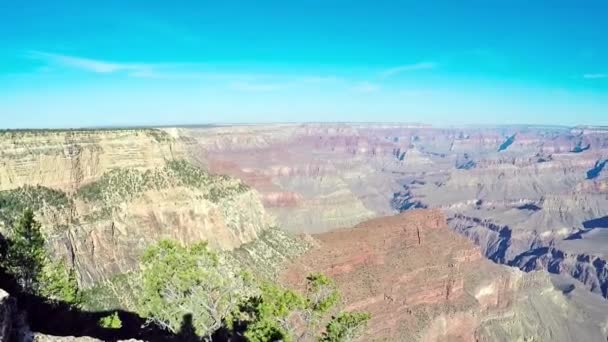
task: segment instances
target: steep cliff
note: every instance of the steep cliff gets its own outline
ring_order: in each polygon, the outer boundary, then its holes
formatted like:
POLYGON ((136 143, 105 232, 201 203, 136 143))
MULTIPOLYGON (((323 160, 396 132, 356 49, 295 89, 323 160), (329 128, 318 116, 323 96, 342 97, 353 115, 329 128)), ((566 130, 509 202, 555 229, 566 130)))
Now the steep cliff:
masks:
POLYGON ((264 230, 273 225, 273 220, 265 211, 257 192, 234 178, 211 175, 179 157, 185 146, 162 131, 146 130, 102 131, 55 132, 21 132, 3 133, 0 140, 7 148, 3 151, 0 185, 5 190, 0 192, 0 224, 5 233, 10 229, 12 219, 25 207, 33 207, 55 254, 74 265, 78 271, 81 285, 88 286, 116 275, 136 269, 141 252, 149 244, 164 238, 171 238, 187 244, 205 240, 215 250, 231 250, 256 239, 264 230))
POLYGON ((440 211, 417 210, 394 216, 374 219, 353 227, 313 236, 320 246, 309 251, 290 266, 283 276, 284 282, 296 287, 304 286, 304 275, 314 271, 326 272, 335 279, 343 295, 343 299, 348 309, 372 312, 372 318, 365 340, 434 341, 568 341, 576 340, 601 341, 605 339, 608 314, 598 315, 588 307, 571 305, 568 298, 554 288, 548 276, 541 273, 526 274, 520 271, 494 264, 482 258, 480 250, 468 241, 449 230, 440 211))
POLYGON ((0 190, 14 189, 24 185, 39 185, 66 191, 73 191, 81 185, 95 180, 108 171, 119 167, 143 170, 164 165, 166 160, 183 158, 183 148, 176 140, 169 137, 165 132, 151 129, 125 130, 21 131, 0 131, 0 190))
POLYGON ((584 273, 576 270, 584 265, 578 262, 577 266, 548 267, 549 254, 523 265, 520 261, 537 252, 557 248, 574 260, 588 257, 602 264, 608 249, 599 245, 590 246, 587 239, 575 239, 576 234, 600 235, 601 227, 592 228, 597 232, 589 232, 584 223, 606 217, 608 182, 604 162, 608 155, 608 131, 598 127, 580 127, 576 128, 532 126, 438 128, 395 124, 305 124, 173 129, 171 134, 188 140, 193 147, 187 155, 195 156, 215 172, 231 174, 259 191, 266 209, 276 216, 280 226, 294 232, 316 233, 349 226, 373 218, 415 208, 441 208, 449 219, 450 227, 477 243, 485 255, 494 261, 520 267, 526 271, 543 268, 551 272, 565 273, 584 281, 590 289, 607 288, 602 267, 591 265, 584 273), (560 246, 567 241, 568 251, 560 246), (596 273, 595 278, 584 274, 596 273))

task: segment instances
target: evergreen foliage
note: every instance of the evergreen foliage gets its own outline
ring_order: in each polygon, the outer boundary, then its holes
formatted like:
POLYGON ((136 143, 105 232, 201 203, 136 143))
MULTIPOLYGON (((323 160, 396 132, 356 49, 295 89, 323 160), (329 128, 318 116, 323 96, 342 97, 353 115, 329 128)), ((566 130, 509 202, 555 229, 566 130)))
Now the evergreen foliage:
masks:
POLYGON ((107 316, 103 317, 99 320, 99 325, 104 328, 111 329, 118 329, 122 328, 122 322, 117 312, 115 312, 107 316))
POLYGON ((306 299, 299 294, 293 291, 285 289, 275 284, 269 283, 264 283, 261 287, 260 295, 250 298, 239 307, 238 319, 246 324, 247 328, 244 335, 250 342, 282 341, 287 342, 291 341, 293 334, 289 319, 296 311, 305 309, 306 303, 306 299))
POLYGON ((39 285, 40 289, 39 290, 40 295, 51 300, 62 301, 73 304, 80 304, 82 301, 82 294, 79 289, 76 277, 76 272, 72 269, 66 268, 63 262, 59 261, 52 262, 47 261, 43 268, 43 270, 39 285))
POLYGON ((38 289, 39 281, 46 260, 46 256, 44 248, 44 239, 40 230, 40 224, 34 220, 34 214, 32 210, 26 209, 16 222, 12 230, 8 245, 6 258, 4 261, 4 266, 8 272, 15 276, 24 290, 30 293, 36 293, 38 289))
POLYGON ((336 313, 341 299, 334 281, 319 272, 308 276, 306 292, 301 294, 270 281, 255 281, 245 274, 232 272, 222 264, 222 257, 209 250, 204 242, 189 247, 185 247, 173 241, 164 240, 146 250, 142 259, 142 270, 139 277, 141 284, 139 295, 138 312, 176 333, 182 330, 185 321, 192 325, 193 333, 207 339, 220 328, 245 337, 250 342, 282 341, 286 342, 295 340, 308 341, 315 339, 326 341, 349 341, 360 333, 370 315, 341 313, 332 318, 332 313, 336 313), (327 331, 320 337, 323 326, 327 331))
POLYGON ((327 325, 325 331, 319 340, 321 342, 349 342, 354 340, 365 328, 367 323, 371 317, 369 313, 342 312, 333 317, 327 325))
POLYGON ((10 237, 7 242, 7 250, 2 259, 2 267, 17 280, 23 291, 42 296, 50 300, 59 300, 76 305, 82 302, 74 270, 66 268, 62 262, 52 262, 45 251, 45 240, 41 232, 41 226, 34 218, 34 212, 30 209, 26 209, 13 226, 10 237))
POLYGON ((5 226, 10 227, 15 223, 16 218, 20 217, 27 208, 33 211, 37 211, 46 206, 58 209, 63 209, 68 208, 72 205, 71 201, 65 193, 60 191, 40 186, 25 186, 12 190, 0 191, 0 220, 5 226))
POLYGON ((174 332, 178 331, 186 315, 191 314, 193 318, 193 326, 196 334, 203 336, 208 336, 221 327, 226 319, 246 294, 245 277, 238 275, 232 274, 221 266, 217 255, 208 250, 205 243, 196 244, 190 247, 184 247, 175 242, 166 240, 149 248, 145 253, 142 260, 142 288, 138 305, 140 314, 151 317, 174 332))

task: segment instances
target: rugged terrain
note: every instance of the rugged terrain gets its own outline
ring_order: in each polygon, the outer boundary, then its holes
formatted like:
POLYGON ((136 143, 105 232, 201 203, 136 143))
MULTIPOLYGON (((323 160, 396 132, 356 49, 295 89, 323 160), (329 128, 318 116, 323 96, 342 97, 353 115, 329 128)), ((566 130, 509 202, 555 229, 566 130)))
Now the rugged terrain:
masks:
POLYGON ((565 274, 583 282, 588 289, 608 297, 607 249, 605 244, 608 209, 608 172, 605 168, 608 155, 608 129, 603 127, 472 127, 444 129, 416 125, 362 124, 307 124, 170 129, 171 134, 187 139, 194 148, 188 150, 192 157, 213 171, 238 177, 261 193, 265 207, 276 216, 280 226, 290 231, 313 233, 352 225, 367 219, 419 207, 439 208, 444 211, 452 228, 473 240, 487 257, 497 262, 519 267, 524 270, 544 269, 554 273, 565 274))
POLYGON ((137 268, 139 257, 146 246, 163 238, 171 238, 186 243, 206 240, 212 248, 219 250, 232 250, 246 243, 254 241, 264 231, 273 225, 273 220, 265 211, 257 192, 236 179, 210 175, 185 160, 181 151, 185 146, 160 131, 152 130, 101 131, 85 131, 11 132, 0 134, 0 143, 3 147, 0 172, 0 206, 1 226, 7 227, 25 206, 33 207, 51 242, 54 252, 76 267, 82 285, 87 286, 137 268))
POLYGON ((512 268, 495 264, 482 257, 481 251, 468 240, 449 230, 441 213, 437 210, 421 209, 398 215, 369 220, 354 227, 315 235, 318 245, 290 265, 283 275, 284 282, 297 287, 305 286, 305 275, 311 272, 324 272, 336 280, 348 309, 366 311, 373 314, 365 340, 415 341, 602 341, 606 335, 608 312, 602 314, 593 311, 593 306, 581 305, 579 301, 569 299, 551 284, 548 274, 541 272, 525 273, 512 268))
POLYGON ((128 308, 128 274, 138 268, 138 259, 145 247, 165 237, 188 243, 204 241, 236 265, 245 265, 270 278, 280 272, 280 265, 305 252, 307 245, 283 232, 314 234, 321 247, 292 266, 317 268, 336 276, 353 308, 361 305, 375 314, 370 334, 380 331, 425 340, 452 339, 509 340, 513 337, 568 340, 572 336, 587 336, 589 340, 606 340, 606 301, 599 296, 608 297, 608 229, 608 166, 608 130, 601 127, 475 127, 444 129, 418 125, 386 124, 291 124, 190 127, 151 129, 63 131, 9 131, 0 133, 0 225, 4 234, 17 213, 27 205, 34 208, 56 255, 76 267, 80 285, 96 293, 100 307, 116 305, 128 308), (439 211, 373 220, 418 208, 435 208, 439 211), (589 335, 562 321, 567 316, 589 331, 589 335), (490 263, 480 256, 523 270, 529 274, 490 263), (444 227, 443 220, 458 234, 471 240, 478 248, 444 227), (533 334, 535 324, 546 326, 548 330, 533 334), (400 229, 402 220, 414 220, 400 229), (334 230, 362 224, 350 230, 334 230))

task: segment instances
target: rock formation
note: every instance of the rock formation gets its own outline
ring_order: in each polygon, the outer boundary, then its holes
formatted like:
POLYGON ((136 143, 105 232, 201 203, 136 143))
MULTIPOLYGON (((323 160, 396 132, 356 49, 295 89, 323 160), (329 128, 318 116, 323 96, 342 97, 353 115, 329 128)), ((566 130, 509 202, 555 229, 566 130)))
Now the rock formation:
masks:
POLYGON ((400 215, 369 220, 352 228, 314 235, 319 244, 293 263, 283 275, 284 281, 292 286, 301 287, 305 285, 305 275, 311 272, 324 272, 335 279, 342 293, 346 309, 366 311, 373 315, 364 340, 421 341, 567 341, 578 340, 601 341, 605 338, 608 313, 596 314, 588 307, 571 305, 568 298, 553 287, 547 274, 535 272, 529 274, 492 263, 483 258, 478 247, 448 229, 442 214, 436 210, 414 210, 400 215))
MULTIPOLYGON (((595 291, 608 286, 603 279, 603 267, 593 266, 594 277, 584 277, 585 272, 567 271, 577 267, 549 268, 550 262, 519 262, 527 255, 566 243, 570 255, 575 259, 587 255, 588 239, 571 239, 572 234, 589 233, 583 222, 606 216, 608 183, 603 165, 608 153, 608 130, 600 127, 579 127, 573 128, 537 126, 473 127, 442 129, 424 126, 377 124, 304 124, 300 125, 281 125, 172 129, 170 133, 188 140, 192 147, 187 153, 215 172, 229 174, 239 178, 260 192, 267 210, 276 216, 279 226, 290 231, 314 233, 352 225, 368 219, 415 208, 439 208, 444 210, 452 228, 468 237, 478 244, 485 255, 495 261, 520 267, 525 270, 544 268, 552 272, 565 272, 582 281, 595 291)), ((606 249, 596 245, 590 259, 601 265, 605 260, 606 249)), ((602 235, 600 227, 588 236, 602 235)))
POLYGON ((608 183, 605 161, 608 156, 608 131, 601 127, 469 127, 445 129, 419 125, 346 123, 224 126, 120 130, 49 131, 10 131, 0 133, 0 229, 5 233, 16 213, 26 205, 34 207, 55 255, 75 265, 82 286, 89 287, 136 269, 138 259, 145 246, 162 238, 172 238, 187 243, 204 240, 214 249, 229 252, 237 263, 262 266, 259 272, 278 273, 275 261, 289 260, 307 248, 282 235, 280 229, 294 233, 320 233, 321 249, 304 257, 297 267, 320 267, 339 278, 348 301, 375 312, 383 321, 374 319, 370 333, 385 332, 425 340, 457 339, 506 340, 512 336, 544 340, 605 338, 606 321, 594 312, 606 310, 600 295, 608 297, 606 226, 608 183), (442 212, 417 212, 410 218, 428 223, 406 225, 403 231, 393 228, 402 217, 368 220, 418 208, 435 208, 442 212), (479 249, 445 229, 441 222, 442 213, 451 229, 474 242, 479 249), (496 262, 518 267, 528 274, 489 263, 481 255, 496 262), (281 245, 292 243, 298 253, 288 254, 281 245), (546 271, 561 279, 556 289, 546 271), (331 231, 367 222, 350 231, 331 231), (381 281, 372 283, 360 274, 378 277, 381 281), (370 241, 359 245, 350 235, 370 241), (566 316, 582 328, 563 321, 566 316), (545 327, 534 336, 534 327, 545 327))
POLYGON ((149 244, 164 238, 171 238, 186 243, 206 240, 212 248, 219 250, 231 250, 256 239, 264 230, 273 225, 273 219, 266 214, 257 192, 232 178, 210 175, 178 157, 185 146, 161 131, 153 130, 123 131, 103 131, 54 132, 10 132, 0 134, 0 144, 4 145, 0 178, 0 197, 5 205, 0 205, 1 226, 5 232, 21 207, 33 206, 56 255, 73 264, 78 271, 81 285, 88 286, 116 275, 136 269, 141 252, 149 244))

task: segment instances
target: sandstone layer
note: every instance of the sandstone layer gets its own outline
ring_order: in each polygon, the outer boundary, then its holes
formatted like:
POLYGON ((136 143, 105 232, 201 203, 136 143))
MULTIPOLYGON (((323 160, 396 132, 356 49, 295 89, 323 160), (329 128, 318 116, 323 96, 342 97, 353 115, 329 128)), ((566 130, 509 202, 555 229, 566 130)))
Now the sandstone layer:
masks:
POLYGON ((553 287, 546 273, 525 273, 492 263, 483 258, 479 249, 466 239, 450 231, 440 211, 417 210, 395 216, 373 219, 350 228, 314 235, 319 245, 290 265, 282 277, 284 282, 297 288, 305 286, 305 275, 311 272, 323 272, 335 279, 342 293, 345 310, 369 311, 373 315, 363 340, 394 341, 570 341, 574 340, 605 341, 608 313, 598 315, 585 306, 573 306, 567 297, 553 287))
POLYGON ((169 129, 171 134, 189 142, 188 155, 214 172, 229 174, 239 178, 260 192, 266 209, 276 216, 279 226, 293 232, 315 233, 352 225, 371 218, 420 207, 441 208, 448 218, 451 227, 480 246, 483 254, 494 261, 519 267, 524 270, 543 269, 556 273, 563 273, 582 281, 588 289, 607 296, 606 245, 594 242, 603 239, 608 213, 608 130, 600 127, 583 127, 523 126, 440 128, 397 124, 344 124, 263 125, 169 129))
POLYGON ((10 234, 11 223, 25 206, 34 209, 38 219, 42 224, 54 255, 75 266, 78 272, 81 285, 86 287, 116 275, 137 269, 140 256, 147 246, 162 239, 171 238, 186 244, 206 240, 212 248, 218 250, 232 250, 257 239, 263 231, 274 225, 273 220, 265 211, 257 191, 230 177, 213 176, 180 158, 187 145, 158 130, 129 130, 101 131, 67 131, 9 132, 0 134, 0 144, 4 147, 0 171, 0 192, 0 226, 4 234, 10 234))

